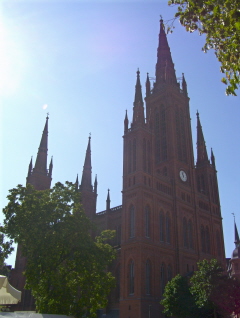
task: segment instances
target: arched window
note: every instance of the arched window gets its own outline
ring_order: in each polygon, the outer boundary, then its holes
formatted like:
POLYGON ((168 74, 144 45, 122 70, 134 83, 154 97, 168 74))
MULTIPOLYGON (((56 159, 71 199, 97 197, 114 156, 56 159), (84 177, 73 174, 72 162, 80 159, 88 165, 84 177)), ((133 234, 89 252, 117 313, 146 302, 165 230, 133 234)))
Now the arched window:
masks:
POLYGON ((159 163, 160 161, 160 118, 159 113, 156 109, 155 116, 155 159, 156 163, 159 163))
POLYGON ((188 222, 188 236, 189 246, 192 250, 194 248, 193 241, 193 229, 192 222, 190 219, 188 222))
POLYGON ((201 192, 205 193, 205 179, 203 173, 201 176, 201 192))
POLYGON ((147 169, 147 149, 146 140, 144 137, 143 142, 143 169, 146 173, 147 169))
POLYGON ((168 214, 166 217, 166 242, 169 243, 171 242, 171 227, 170 218, 168 214))
POLYGON ((160 241, 163 242, 164 240, 164 216, 163 211, 160 211, 159 222, 160 222, 159 226, 160 232, 160 241))
POLYGON ((118 265, 115 272, 116 286, 116 291, 115 296, 116 300, 119 300, 120 296, 120 265, 118 265))
POLYGON ((150 210, 149 206, 146 206, 145 211, 145 233, 146 237, 148 237, 149 239, 150 235, 150 210))
POLYGON ((165 265, 166 264, 162 263, 160 273, 160 286, 161 294, 165 293, 164 292, 164 290, 166 282, 166 274, 165 265))
POLYGON ((133 238, 135 235, 135 214, 134 207, 132 204, 130 207, 129 222, 130 220, 129 224, 130 222, 129 226, 130 224, 129 229, 129 234, 130 238, 133 238))
POLYGON ((172 268, 170 264, 169 264, 167 268, 167 281, 170 281, 172 278, 172 268))
POLYGON ((206 233, 205 231, 206 235, 206 253, 210 254, 210 245, 211 247, 210 240, 210 235, 208 225, 206 228, 206 233))
POLYGON ((163 175, 163 176, 167 176, 168 174, 166 165, 163 169, 163 173, 162 171, 163 175))
POLYGON ((205 230, 202 224, 201 229, 201 242, 202 252, 205 253, 206 253, 206 243, 205 230))
POLYGON ((128 148, 128 173, 131 173, 132 169, 132 143, 133 142, 129 141, 128 148))
POLYGON ((188 247, 188 234, 187 221, 185 217, 183 219, 183 239, 184 247, 188 247))
POLYGON ((147 260, 146 265, 146 294, 149 295, 150 295, 151 291, 151 264, 149 260, 147 260))
POLYGON ((216 238, 217 252, 217 256, 219 256, 220 258, 221 254, 221 244, 219 231, 217 229, 216 234, 216 238))
POLYGON ((161 156, 160 160, 164 161, 167 160, 167 134, 166 119, 166 115, 165 106, 163 105, 161 105, 161 115, 160 119, 161 135, 161 148, 162 148, 161 152, 161 156))
POLYGON ((131 260, 129 266, 129 294, 134 294, 134 264, 133 260, 131 260))
POLYGON ((150 173, 151 173, 151 145, 149 140, 148 139, 147 148, 147 172, 150 173))
POLYGON ((121 245, 121 225, 118 225, 116 229, 116 245, 121 245))
POLYGON ((136 171, 136 139, 134 139, 133 142, 133 171, 136 171))

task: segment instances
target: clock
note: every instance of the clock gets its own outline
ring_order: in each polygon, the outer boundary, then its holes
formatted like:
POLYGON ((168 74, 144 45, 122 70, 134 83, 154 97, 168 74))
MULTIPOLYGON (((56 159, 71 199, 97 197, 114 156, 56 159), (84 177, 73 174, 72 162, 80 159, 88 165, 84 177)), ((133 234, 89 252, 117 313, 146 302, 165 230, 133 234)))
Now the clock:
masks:
POLYGON ((183 182, 186 182, 187 180, 187 174, 184 172, 186 171, 180 170, 179 174, 180 178, 183 182))

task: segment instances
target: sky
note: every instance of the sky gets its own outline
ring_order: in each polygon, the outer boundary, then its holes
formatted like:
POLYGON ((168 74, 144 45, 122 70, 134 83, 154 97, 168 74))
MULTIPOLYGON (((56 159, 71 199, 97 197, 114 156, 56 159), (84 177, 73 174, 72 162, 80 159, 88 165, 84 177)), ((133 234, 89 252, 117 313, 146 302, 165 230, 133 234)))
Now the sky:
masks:
MULTIPOLYGON (((81 176, 89 134, 91 133, 92 163, 93 179, 97 173, 98 183, 98 193, 97 212, 105 210, 106 205, 107 189, 110 188, 111 207, 121 205, 122 174, 123 124, 126 109, 131 121, 137 69, 139 68, 143 90, 147 72, 154 79, 158 40, 160 14, 166 22, 173 18, 177 7, 169 7, 166 0, 127 0, 89 1, 53 0, 2 0, 0 4, 0 125, 1 154, 0 171, 1 188, 0 207, 2 209, 7 203, 8 190, 19 184, 25 185, 28 167, 31 157, 35 160, 47 113, 49 113, 49 133, 48 156, 49 160, 53 156, 53 178, 52 183, 70 181, 75 182, 77 174, 81 176)), ((239 188, 240 164, 240 97, 225 96, 225 85, 221 83, 220 65, 213 52, 203 53, 201 49, 204 44, 204 37, 195 33, 189 34, 176 20, 174 32, 168 38, 177 77, 181 77, 183 72, 188 84, 194 152, 196 148, 196 112, 199 111, 207 148, 209 156, 211 147, 215 153, 224 230, 226 257, 230 257, 234 247, 233 214, 240 231, 240 193, 239 188)), ((14 266, 15 253, 6 262, 14 266)), ((0 222, 4 219, 1 211, 0 222)))

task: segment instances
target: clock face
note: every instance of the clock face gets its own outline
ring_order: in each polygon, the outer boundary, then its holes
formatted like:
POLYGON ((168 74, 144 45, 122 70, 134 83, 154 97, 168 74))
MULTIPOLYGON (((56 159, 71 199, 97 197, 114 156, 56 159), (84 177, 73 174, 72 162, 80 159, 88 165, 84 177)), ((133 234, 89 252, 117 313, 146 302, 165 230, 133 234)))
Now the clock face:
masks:
POLYGON ((181 169, 179 174, 182 181, 185 182, 187 181, 187 173, 186 175, 185 171, 182 170, 181 169))

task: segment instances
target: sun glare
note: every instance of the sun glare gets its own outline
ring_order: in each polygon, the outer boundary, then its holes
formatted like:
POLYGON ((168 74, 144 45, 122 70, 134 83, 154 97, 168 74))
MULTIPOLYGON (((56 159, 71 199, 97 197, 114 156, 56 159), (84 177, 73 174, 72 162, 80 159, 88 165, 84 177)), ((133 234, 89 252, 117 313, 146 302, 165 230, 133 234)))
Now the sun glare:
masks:
POLYGON ((17 90, 20 84, 21 76, 24 60, 22 56, 21 51, 18 44, 17 37, 17 33, 14 34, 14 28, 11 28, 11 23, 8 24, 1 11, 0 12, 0 75, 1 73, 0 80, 0 93, 2 96, 12 94, 17 90))

